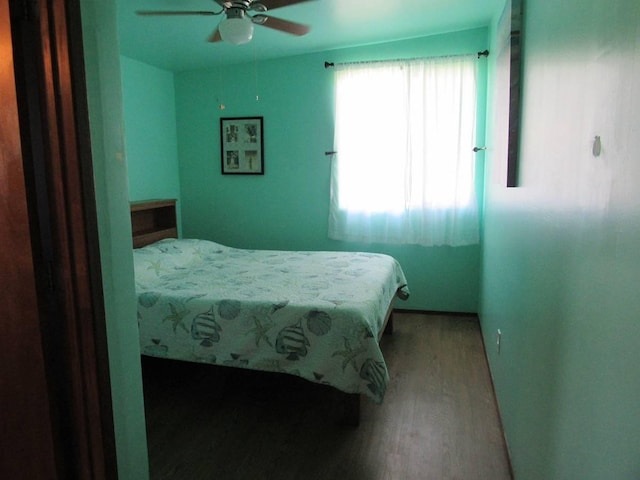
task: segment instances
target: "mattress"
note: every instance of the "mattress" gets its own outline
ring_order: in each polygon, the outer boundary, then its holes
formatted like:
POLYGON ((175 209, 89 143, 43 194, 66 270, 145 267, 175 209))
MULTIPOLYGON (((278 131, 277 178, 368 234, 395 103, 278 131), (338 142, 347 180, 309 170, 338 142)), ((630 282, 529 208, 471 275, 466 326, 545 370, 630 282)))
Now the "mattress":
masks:
POLYGON ((316 383, 327 384, 347 393, 362 393, 381 403, 390 377, 378 341, 388 309, 395 296, 405 299, 409 294, 404 273, 396 260, 389 255, 368 253, 281 251, 237 249, 206 240, 192 239, 166 239, 133 251, 141 351, 144 355, 296 375, 316 383))

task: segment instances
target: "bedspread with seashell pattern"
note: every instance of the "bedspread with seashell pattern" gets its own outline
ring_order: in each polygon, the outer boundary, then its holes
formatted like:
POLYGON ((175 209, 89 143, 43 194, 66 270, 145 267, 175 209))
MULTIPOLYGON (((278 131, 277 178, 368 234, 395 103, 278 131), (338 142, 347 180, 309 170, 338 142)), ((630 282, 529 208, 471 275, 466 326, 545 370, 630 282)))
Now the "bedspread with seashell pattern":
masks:
POLYGON ((134 258, 141 352, 150 356, 291 374, 319 383, 327 384, 348 393, 363 393, 379 403, 383 399, 389 378, 387 369, 378 341, 386 313, 395 296, 406 299, 409 294, 404 273, 396 260, 389 255, 369 253, 281 251, 237 249, 206 240, 188 239, 168 239, 134 250, 134 258))

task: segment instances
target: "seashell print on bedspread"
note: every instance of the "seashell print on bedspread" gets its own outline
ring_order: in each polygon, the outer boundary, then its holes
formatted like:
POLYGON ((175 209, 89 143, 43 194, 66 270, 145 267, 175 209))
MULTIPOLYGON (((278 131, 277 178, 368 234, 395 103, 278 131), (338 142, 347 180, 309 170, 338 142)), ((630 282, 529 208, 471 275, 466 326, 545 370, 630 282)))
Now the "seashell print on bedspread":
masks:
POLYGON ((168 239, 134 250, 140 345, 144 355, 293 374, 314 382, 327 384, 349 393, 363 393, 379 403, 383 400, 389 375, 377 340, 389 305, 395 295, 406 300, 409 294, 404 273, 396 260, 387 255, 366 253, 269 251, 236 249, 205 240, 184 240, 168 239))

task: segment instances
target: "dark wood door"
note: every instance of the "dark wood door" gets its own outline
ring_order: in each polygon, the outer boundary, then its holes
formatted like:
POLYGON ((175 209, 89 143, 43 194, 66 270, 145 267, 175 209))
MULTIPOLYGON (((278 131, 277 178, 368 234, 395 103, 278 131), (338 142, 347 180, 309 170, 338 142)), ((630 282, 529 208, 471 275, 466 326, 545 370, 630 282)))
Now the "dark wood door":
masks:
POLYGON ((116 479, 117 474, 100 266, 83 57, 79 0, 0 0, 0 302, 0 479, 116 479))
POLYGON ((49 393, 44 363, 43 340, 41 333, 27 204, 27 197, 21 149, 20 133, 12 50, 11 31, 8 0, 0 0, 0 266, 0 303, 2 307, 0 320, 0 478, 56 479, 55 450, 49 404, 49 393))

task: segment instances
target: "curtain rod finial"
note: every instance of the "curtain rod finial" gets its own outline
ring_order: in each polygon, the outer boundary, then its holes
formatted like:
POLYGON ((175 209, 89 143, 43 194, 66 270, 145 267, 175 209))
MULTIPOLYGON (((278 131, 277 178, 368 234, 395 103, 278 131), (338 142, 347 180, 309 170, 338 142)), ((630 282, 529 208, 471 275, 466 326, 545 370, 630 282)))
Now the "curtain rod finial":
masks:
POLYGON ((327 68, 336 66, 335 65, 335 64, 331 62, 325 61, 324 63, 324 67, 327 68))

